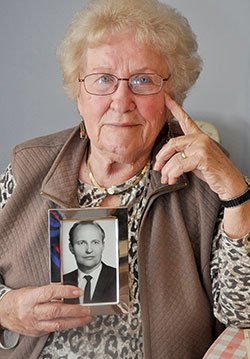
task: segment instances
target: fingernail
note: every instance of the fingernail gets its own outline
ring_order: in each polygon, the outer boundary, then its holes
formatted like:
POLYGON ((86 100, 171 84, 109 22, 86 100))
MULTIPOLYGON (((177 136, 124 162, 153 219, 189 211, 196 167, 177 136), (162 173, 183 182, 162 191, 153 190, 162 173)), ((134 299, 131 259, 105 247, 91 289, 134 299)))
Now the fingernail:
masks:
POLYGON ((82 314, 85 316, 87 316, 91 314, 90 308, 88 306, 84 305, 82 305, 82 314))
POLYGON ((90 315, 91 313, 91 311, 89 307, 86 307, 87 311, 87 315, 90 315))
POLYGON ((72 291, 73 295, 78 296, 82 296, 83 295, 83 291, 80 289, 76 289, 78 290, 74 290, 73 293, 72 291))
POLYGON ((85 323, 87 324, 91 322, 93 318, 90 316, 89 316, 85 318, 85 323))

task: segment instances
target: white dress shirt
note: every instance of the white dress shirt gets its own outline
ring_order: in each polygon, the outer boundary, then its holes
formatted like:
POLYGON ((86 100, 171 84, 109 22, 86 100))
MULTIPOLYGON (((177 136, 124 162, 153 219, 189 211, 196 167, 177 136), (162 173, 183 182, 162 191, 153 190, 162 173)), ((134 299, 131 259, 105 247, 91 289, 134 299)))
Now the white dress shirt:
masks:
MULTIPOLYGON (((96 286, 100 273, 102 269, 102 263, 100 263, 100 264, 96 269, 89 273, 85 273, 78 269, 78 287, 82 289, 84 291, 86 283, 87 283, 86 279, 83 277, 90 274, 92 278, 90 284, 91 282, 90 298, 92 299, 96 286)), ((79 296, 80 304, 84 304, 83 300, 83 296, 79 296)))

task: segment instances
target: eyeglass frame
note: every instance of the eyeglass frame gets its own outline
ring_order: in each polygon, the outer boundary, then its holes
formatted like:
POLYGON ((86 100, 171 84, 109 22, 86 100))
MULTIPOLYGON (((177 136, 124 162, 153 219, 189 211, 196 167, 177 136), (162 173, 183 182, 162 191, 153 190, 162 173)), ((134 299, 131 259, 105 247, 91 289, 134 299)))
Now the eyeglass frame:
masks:
POLYGON ((163 77, 159 75, 154 73, 137 73, 133 75, 128 78, 120 78, 113 74, 109 73, 91 73, 82 78, 79 77, 78 80, 80 83, 84 83, 84 87, 87 93, 97 96, 107 96, 112 94, 116 92, 118 88, 119 84, 119 81, 128 81, 128 86, 131 92, 136 95, 141 96, 148 96, 157 94, 162 90, 163 86, 163 82, 165 82, 169 80, 171 76, 171 72, 167 78, 161 78, 163 77), (148 94, 141 94, 134 92, 130 86, 129 82, 131 78, 137 75, 145 75, 154 75, 160 78, 161 80, 161 84, 160 89, 156 92, 148 94), (93 75, 109 75, 116 79, 117 82, 113 91, 109 93, 103 94, 98 94, 90 92, 86 89, 85 80, 88 77, 93 75))

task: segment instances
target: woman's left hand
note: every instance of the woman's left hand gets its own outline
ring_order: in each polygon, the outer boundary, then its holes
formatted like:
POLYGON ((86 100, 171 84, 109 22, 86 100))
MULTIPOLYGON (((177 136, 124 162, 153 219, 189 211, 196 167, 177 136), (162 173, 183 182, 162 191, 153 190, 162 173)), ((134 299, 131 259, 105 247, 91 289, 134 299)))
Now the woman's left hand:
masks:
POLYGON ((186 172, 192 171, 195 175, 207 183, 213 191, 217 193, 220 198, 226 200, 241 194, 248 188, 243 176, 237 168, 218 146, 209 136, 202 132, 192 119, 189 116, 170 96, 166 94, 165 99, 166 107, 168 108, 179 123, 184 134, 183 136, 172 138, 164 145, 157 155, 154 170, 160 170, 162 175, 161 179, 162 183, 175 184, 179 176, 186 172))

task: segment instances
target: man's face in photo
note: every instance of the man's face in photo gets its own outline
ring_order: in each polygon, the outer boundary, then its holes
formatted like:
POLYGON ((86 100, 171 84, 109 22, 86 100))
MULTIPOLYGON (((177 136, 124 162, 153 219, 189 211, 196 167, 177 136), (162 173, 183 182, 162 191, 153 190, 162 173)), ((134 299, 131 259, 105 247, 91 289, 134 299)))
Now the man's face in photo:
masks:
POLYGON ((75 228, 73 235, 73 243, 69 245, 70 250, 75 256, 79 269, 86 273, 88 273, 92 271, 98 267, 101 261, 104 245, 101 232, 97 227, 91 224, 85 225, 80 225, 75 228))

